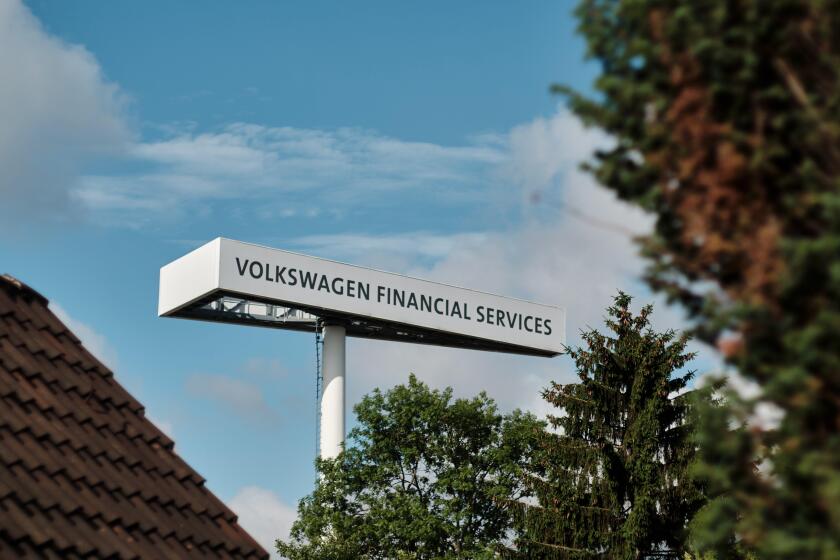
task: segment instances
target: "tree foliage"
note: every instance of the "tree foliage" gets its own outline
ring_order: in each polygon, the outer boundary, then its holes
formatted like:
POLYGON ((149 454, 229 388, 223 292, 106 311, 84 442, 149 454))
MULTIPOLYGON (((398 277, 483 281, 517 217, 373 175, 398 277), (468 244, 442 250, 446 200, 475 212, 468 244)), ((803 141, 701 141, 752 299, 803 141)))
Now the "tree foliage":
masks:
POLYGON ((561 412, 549 420, 555 431, 544 433, 536 455, 536 470, 529 478, 539 504, 521 508, 522 533, 517 543, 518 555, 527 558, 587 558, 632 559, 653 557, 683 558, 689 520, 704 501, 704 496, 687 472, 695 454, 686 392, 681 394, 693 373, 680 371, 694 355, 685 351, 687 339, 672 332, 657 333, 650 329, 649 318, 653 307, 647 306, 635 317, 629 308, 631 297, 620 293, 608 311, 607 325, 613 337, 591 330, 582 334, 587 348, 570 350, 580 381, 564 385, 553 383, 542 395, 561 412))
POLYGON ((697 335, 719 346, 741 375, 760 386, 756 398, 742 399, 733 394, 728 408, 709 412, 702 441, 705 467, 700 470, 718 497, 697 521, 698 543, 721 552, 735 539, 762 558, 840 558, 840 0, 581 0, 577 12, 590 55, 601 64, 597 98, 588 99, 562 86, 555 89, 569 96, 572 108, 587 122, 605 130, 617 140, 613 148, 597 154, 589 169, 620 197, 652 211, 657 217, 655 232, 641 241, 649 261, 648 283, 685 306, 697 321, 697 335), (755 412, 773 407, 782 412, 778 425, 754 423, 755 412))
POLYGON ((407 385, 398 386, 385 393, 377 389, 354 408, 359 424, 349 435, 350 446, 336 459, 316 462, 320 477, 312 494, 301 500, 289 542, 278 542, 278 550, 289 559, 396 559, 475 558, 490 557, 507 536, 512 517, 505 503, 525 496, 521 472, 536 434, 544 427, 533 416, 516 412, 506 416, 499 413, 493 401, 483 393, 472 399, 453 399, 451 390, 432 390, 412 375, 407 385))

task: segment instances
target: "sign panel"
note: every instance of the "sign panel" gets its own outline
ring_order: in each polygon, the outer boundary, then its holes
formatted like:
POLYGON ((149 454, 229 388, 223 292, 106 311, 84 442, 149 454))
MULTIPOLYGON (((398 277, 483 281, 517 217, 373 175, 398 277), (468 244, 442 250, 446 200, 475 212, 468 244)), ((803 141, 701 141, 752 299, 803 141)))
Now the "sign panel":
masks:
MULTIPOLYGON (((159 315, 175 316, 197 302, 205 301, 214 294, 235 294, 248 299, 297 307, 320 316, 379 325, 383 333, 396 332, 402 327, 429 334, 421 342, 454 346, 481 347, 459 342, 471 339, 499 343, 498 349, 486 344, 484 349, 505 351, 505 346, 518 347, 523 354, 555 355, 563 350, 565 337, 565 314, 563 309, 381 271, 222 238, 218 238, 161 269, 159 315)), ((355 332, 349 327, 347 335, 377 338, 376 329, 355 332)), ((380 338, 397 339, 396 335, 384 335, 380 338)))

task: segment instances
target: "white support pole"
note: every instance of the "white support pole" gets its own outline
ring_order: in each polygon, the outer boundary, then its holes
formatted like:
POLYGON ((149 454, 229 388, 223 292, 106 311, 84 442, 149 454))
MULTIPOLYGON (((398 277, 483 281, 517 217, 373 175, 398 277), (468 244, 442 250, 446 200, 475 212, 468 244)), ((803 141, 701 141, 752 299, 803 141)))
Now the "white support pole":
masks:
POLYGON ((326 459, 336 458, 343 448, 345 435, 345 368, 346 330, 344 326, 327 325, 323 329, 323 377, 322 392, 320 404, 321 416, 320 451, 321 458, 326 459))

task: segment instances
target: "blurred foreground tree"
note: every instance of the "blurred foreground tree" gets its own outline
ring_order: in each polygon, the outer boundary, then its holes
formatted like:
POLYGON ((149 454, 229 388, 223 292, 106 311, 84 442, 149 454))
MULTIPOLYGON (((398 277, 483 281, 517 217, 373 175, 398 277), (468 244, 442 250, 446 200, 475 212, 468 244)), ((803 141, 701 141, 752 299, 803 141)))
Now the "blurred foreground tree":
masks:
POLYGON ((697 335, 718 346, 743 377, 758 385, 757 397, 743 398, 731 393, 727 410, 709 411, 701 441, 705 466, 700 470, 718 496, 697 520, 697 545, 726 555, 734 539, 763 558, 840 558, 840 0, 583 0, 576 11, 592 57, 602 65, 597 98, 588 99, 564 87, 554 88, 569 97, 572 109, 588 123, 602 128, 615 139, 614 148, 598 153, 589 168, 603 185, 658 216, 654 233, 641 241, 650 263, 648 283, 685 307, 697 321, 697 335), (772 421, 756 419, 756 412, 777 411, 772 421))
POLYGON ((635 318, 629 308, 631 297, 620 293, 608 311, 607 325, 615 337, 605 336, 594 330, 583 333, 587 348, 569 351, 575 361, 580 383, 561 385, 554 383, 542 395, 562 413, 548 418, 556 432, 545 432, 537 447, 534 472, 528 479, 538 499, 538 505, 523 505, 518 509, 523 528, 513 555, 527 558, 588 558, 623 559, 684 557, 689 520, 705 501, 704 495, 687 473, 695 454, 689 413, 689 393, 682 392, 693 374, 679 372, 693 356, 685 351, 687 337, 678 337, 673 331, 654 333, 649 327, 650 306, 645 306, 635 318))
POLYGON ((298 519, 293 525, 289 542, 277 542, 280 553, 291 560, 328 559, 377 559, 490 558, 507 536, 511 521, 506 502, 524 496, 521 472, 532 442, 544 426, 532 416, 516 412, 506 417, 498 413, 494 402, 482 393, 474 399, 452 399, 451 388, 444 391, 431 390, 412 375, 407 386, 398 386, 384 394, 377 389, 354 408, 359 424, 349 435, 350 446, 335 460, 317 461, 320 478, 313 493, 300 502, 298 519))

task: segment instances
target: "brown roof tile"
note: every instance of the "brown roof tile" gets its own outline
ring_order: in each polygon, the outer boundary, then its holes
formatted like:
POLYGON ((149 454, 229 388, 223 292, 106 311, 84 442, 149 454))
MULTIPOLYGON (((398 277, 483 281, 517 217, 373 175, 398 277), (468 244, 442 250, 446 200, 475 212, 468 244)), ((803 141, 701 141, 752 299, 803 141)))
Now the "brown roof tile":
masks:
POLYGON ((144 408, 114 378, 113 373, 82 346, 78 338, 47 308, 48 300, 18 280, 5 275, 0 276, 0 558, 27 558, 175 559, 188 558, 251 559, 268 558, 267 553, 238 525, 236 515, 204 487, 204 479, 173 452, 173 442, 144 416, 144 408))

